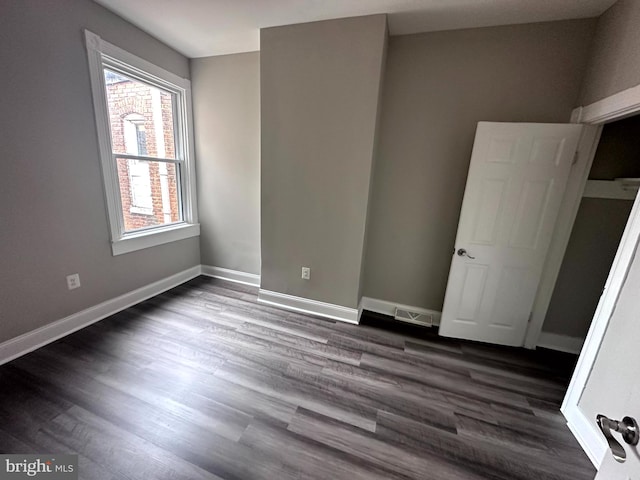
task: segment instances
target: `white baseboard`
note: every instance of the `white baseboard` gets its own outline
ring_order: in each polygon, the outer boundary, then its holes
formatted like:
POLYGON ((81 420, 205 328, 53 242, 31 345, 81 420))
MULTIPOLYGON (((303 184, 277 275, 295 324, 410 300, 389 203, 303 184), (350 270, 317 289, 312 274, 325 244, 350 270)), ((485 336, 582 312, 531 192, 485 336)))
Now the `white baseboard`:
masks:
POLYGON ((2 343, 0 347, 0 365, 8 362, 63 337, 127 308, 179 285, 200 275, 201 269, 199 265, 127 293, 71 315, 2 343))
POLYGON ((432 317, 434 326, 439 326, 442 313, 437 311, 409 305, 386 301, 368 297, 362 297, 360 304, 360 310, 367 310, 385 315, 394 316, 397 308, 399 309, 427 315, 432 317))
POLYGON ((542 331, 537 342, 537 347, 541 347, 553 350, 569 353, 576 354, 580 353, 584 342, 584 338, 576 337, 572 337, 564 335, 546 332, 542 331))
POLYGON ((590 421, 583 413, 577 405, 574 405, 569 408, 560 409, 567 420, 567 425, 582 448, 585 452, 596 469, 599 469, 608 449, 606 442, 603 436, 596 425, 595 420, 590 421))
POLYGON ((294 311, 316 315, 341 321, 354 324, 357 324, 359 320, 358 309, 346 307, 290 295, 259 289, 258 302, 275 306, 294 311))
POLYGON ((248 273, 214 266, 202 265, 201 270, 202 275, 204 275, 229 281, 243 284, 258 287, 260 286, 260 275, 252 274, 248 273))

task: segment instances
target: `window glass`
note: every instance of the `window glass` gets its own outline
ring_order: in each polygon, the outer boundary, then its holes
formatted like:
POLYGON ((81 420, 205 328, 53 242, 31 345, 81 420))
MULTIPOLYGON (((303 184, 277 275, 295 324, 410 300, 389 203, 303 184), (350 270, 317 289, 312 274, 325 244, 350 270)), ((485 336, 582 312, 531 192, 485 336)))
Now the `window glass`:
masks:
POLYGON ((180 204, 179 163, 149 161, 149 157, 161 159, 175 159, 174 122, 173 114, 174 94, 114 71, 105 66, 104 73, 112 150, 117 162, 118 182, 125 232, 174 223, 182 220, 180 204), (124 155, 142 158, 120 158, 124 155))
POLYGON ((176 165, 171 163, 118 158, 117 165, 121 200, 125 227, 125 231, 130 231, 178 222, 182 220, 179 191, 179 185, 176 165))
POLYGON ((158 158, 175 159, 175 140, 173 107, 174 103, 174 94, 109 69, 105 67, 104 72, 112 147, 114 153, 149 156, 158 158))

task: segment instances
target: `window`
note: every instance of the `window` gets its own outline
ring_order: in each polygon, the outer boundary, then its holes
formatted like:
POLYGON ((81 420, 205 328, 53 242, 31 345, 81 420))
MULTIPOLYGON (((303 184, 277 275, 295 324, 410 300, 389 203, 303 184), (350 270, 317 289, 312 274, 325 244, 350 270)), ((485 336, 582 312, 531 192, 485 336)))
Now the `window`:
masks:
POLYGON ((175 75, 106 42, 93 33, 85 31, 106 199, 107 203, 113 254, 116 255, 193 236, 199 235, 195 202, 195 184, 191 134, 188 121, 191 117, 190 82, 175 75))
MULTIPOLYGON (((131 217, 135 214, 154 215, 153 206, 152 179, 148 161, 142 160, 131 160, 124 169, 128 166, 129 179, 128 183, 123 181, 123 177, 119 176, 119 184, 122 196, 130 201, 129 212, 133 215, 128 215, 126 211, 122 211, 125 218, 125 229, 132 229, 134 224, 131 217)), ((143 156, 148 155, 146 140, 145 119, 142 114, 133 113, 126 115, 122 120, 124 149, 128 154, 143 156)), ((107 102, 110 112, 116 109, 118 98, 114 96, 109 99, 109 84, 107 80, 107 102)), ((166 196, 163 189, 163 212, 166 204, 166 196)), ((112 124, 112 143, 115 143, 114 138, 112 124)), ((105 71, 105 80, 107 76, 105 71)))

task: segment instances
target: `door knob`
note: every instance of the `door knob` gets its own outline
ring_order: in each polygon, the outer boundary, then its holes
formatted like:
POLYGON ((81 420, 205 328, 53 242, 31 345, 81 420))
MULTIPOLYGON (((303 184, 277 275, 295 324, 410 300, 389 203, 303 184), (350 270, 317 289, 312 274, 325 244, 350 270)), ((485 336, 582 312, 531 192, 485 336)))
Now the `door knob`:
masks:
POLYGON ((614 458, 617 462, 622 463, 626 461, 626 453, 624 448, 613 436, 612 431, 620 433, 624 441, 628 444, 633 446, 637 445, 640 438, 640 433, 638 429, 638 425, 635 419, 631 417, 625 417, 620 421, 612 420, 605 416, 598 414, 596 418, 597 424, 605 437, 614 458))
POLYGON ((466 256, 470 259, 475 259, 475 257, 470 256, 466 250, 467 249, 461 248, 457 250, 457 255, 460 256, 466 256))

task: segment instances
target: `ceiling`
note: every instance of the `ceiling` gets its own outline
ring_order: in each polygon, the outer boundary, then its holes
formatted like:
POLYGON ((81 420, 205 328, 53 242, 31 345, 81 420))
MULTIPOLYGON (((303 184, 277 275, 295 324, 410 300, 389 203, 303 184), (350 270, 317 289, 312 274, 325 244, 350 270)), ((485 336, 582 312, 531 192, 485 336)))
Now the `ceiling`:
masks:
POLYGON ((95 0, 99 3, 190 58, 259 50, 259 28, 378 13, 387 13, 390 33, 394 35, 433 31, 593 17, 602 14, 616 0, 95 0))

